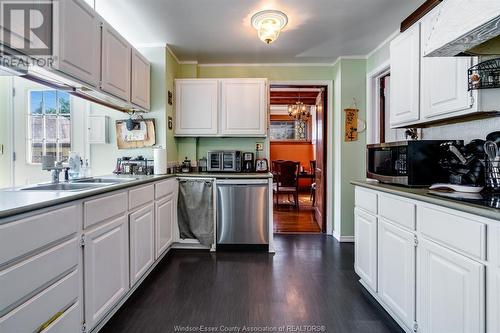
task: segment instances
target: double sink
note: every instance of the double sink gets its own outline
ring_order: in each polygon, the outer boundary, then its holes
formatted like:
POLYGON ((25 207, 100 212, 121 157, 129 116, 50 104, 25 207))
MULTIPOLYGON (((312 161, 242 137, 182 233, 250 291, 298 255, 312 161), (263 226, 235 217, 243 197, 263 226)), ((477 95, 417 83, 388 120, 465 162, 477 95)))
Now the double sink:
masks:
POLYGON ((21 187, 20 191, 72 191, 76 192, 79 191, 83 191, 96 188, 109 186, 117 184, 129 182, 137 180, 137 178, 85 178, 83 179, 79 179, 68 182, 55 183, 47 184, 40 184, 33 186, 22 188, 21 187))

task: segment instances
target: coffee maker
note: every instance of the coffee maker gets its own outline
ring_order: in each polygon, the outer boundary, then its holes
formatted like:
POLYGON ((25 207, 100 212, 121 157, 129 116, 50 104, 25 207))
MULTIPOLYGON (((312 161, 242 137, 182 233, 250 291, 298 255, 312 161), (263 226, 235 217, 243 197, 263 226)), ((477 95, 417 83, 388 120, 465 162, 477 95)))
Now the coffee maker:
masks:
POLYGON ((249 152, 245 152, 244 154, 243 152, 242 167, 242 172, 244 172, 248 173, 255 172, 255 162, 254 153, 249 152))

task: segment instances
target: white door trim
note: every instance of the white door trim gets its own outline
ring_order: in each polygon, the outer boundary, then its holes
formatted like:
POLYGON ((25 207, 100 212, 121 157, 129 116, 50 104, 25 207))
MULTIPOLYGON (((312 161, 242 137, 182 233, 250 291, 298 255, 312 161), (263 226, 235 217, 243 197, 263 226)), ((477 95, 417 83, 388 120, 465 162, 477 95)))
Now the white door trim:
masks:
MULTIPOLYGON (((341 182, 340 179, 333 179, 334 173, 334 168, 340 168, 340 159, 333 159, 334 140, 338 140, 340 142, 341 138, 334 138, 333 131, 334 133, 334 118, 338 118, 338 115, 334 115, 333 110, 333 89, 334 85, 332 80, 308 80, 286 81, 274 81, 270 80, 269 85, 310 85, 327 86, 327 129, 326 138, 328 153, 326 154, 327 158, 327 162, 326 175, 327 179, 326 190, 327 197, 326 206, 326 220, 327 228, 326 233, 329 235, 333 235, 333 209, 334 185, 340 187, 341 182)), ((341 123, 340 117, 339 119, 335 119, 335 122, 341 123)))
POLYGON ((367 144, 378 143, 378 139, 380 134, 380 120, 377 116, 379 110, 380 102, 380 97, 378 93, 380 87, 380 83, 378 79, 383 76, 390 72, 390 61, 388 60, 381 64, 373 70, 367 74, 366 84, 367 84, 366 90, 367 112, 366 116, 367 118, 367 144))

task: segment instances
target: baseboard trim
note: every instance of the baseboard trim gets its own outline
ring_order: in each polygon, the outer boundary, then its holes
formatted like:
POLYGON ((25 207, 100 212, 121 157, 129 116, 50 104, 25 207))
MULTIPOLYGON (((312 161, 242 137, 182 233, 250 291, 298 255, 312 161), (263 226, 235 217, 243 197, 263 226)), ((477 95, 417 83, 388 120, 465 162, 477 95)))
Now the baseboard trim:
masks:
POLYGON ((342 243, 354 243, 355 241, 355 240, 354 236, 340 236, 339 234, 335 233, 334 232, 333 236, 336 240, 342 243))

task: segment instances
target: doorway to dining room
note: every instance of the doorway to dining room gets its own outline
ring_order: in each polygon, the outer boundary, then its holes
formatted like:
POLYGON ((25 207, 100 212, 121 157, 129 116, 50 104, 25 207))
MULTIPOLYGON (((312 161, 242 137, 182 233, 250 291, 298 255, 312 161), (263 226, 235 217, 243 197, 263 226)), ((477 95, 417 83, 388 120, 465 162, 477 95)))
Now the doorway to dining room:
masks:
POLYGON ((326 233, 326 171, 326 130, 327 122, 326 118, 327 102, 327 86, 309 85, 270 85, 270 165, 274 176, 273 187, 274 219, 274 233, 326 233))

